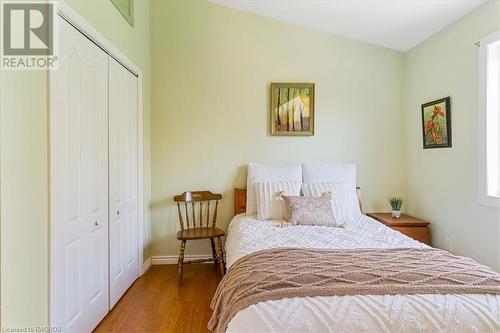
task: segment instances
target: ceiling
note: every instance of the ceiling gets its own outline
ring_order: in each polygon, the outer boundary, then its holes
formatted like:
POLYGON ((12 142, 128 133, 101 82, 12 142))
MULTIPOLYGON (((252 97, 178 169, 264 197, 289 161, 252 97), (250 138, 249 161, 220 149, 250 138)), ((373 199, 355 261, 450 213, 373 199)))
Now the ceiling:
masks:
POLYGON ((459 18, 485 2, 487 0, 210 0, 211 2, 305 27, 338 35, 352 39, 401 51, 407 51, 459 18))

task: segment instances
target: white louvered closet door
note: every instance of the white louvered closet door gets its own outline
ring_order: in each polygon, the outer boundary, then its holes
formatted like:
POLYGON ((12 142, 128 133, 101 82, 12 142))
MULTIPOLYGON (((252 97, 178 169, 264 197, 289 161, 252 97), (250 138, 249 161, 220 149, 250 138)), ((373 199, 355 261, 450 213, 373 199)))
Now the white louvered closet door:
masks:
POLYGON ((51 78, 51 162, 51 325, 62 327, 64 332, 91 332, 108 312, 108 125, 108 55, 95 45, 63 19, 58 18, 60 22, 60 52, 59 69, 54 71, 51 78))
POLYGON ((109 259, 110 279, 110 310, 119 299, 137 278, 139 273, 138 266, 138 247, 137 243, 138 227, 138 164, 138 131, 137 127, 138 121, 138 108, 137 77, 130 72, 111 57, 109 61, 109 192, 110 213, 109 244, 110 255, 109 259))

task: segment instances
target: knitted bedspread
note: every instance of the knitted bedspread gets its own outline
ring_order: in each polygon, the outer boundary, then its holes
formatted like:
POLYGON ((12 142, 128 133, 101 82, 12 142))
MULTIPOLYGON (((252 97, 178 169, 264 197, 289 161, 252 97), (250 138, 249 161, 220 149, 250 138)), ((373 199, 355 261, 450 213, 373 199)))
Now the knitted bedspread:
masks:
POLYGON ((213 313, 207 328, 216 332, 224 332, 228 324, 237 312, 251 305, 264 301, 295 297, 398 294, 444 294, 483 293, 496 294, 500 293, 500 274, 468 257, 456 256, 446 251, 432 248, 426 249, 405 248, 401 249, 360 249, 340 250, 318 249, 276 248, 255 252, 241 258, 232 265, 220 283, 213 298, 211 305, 213 313))

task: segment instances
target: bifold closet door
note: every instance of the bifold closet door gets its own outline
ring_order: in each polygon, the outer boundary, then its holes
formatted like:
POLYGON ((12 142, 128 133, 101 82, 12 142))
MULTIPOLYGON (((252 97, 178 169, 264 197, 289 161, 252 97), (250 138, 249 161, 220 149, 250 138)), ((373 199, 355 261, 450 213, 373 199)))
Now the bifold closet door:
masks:
POLYGON ((138 266, 138 195, 138 136, 138 109, 137 78, 110 56, 109 61, 109 187, 110 215, 109 242, 110 255, 109 259, 110 279, 110 310, 119 299, 137 278, 139 273, 138 266))
POLYGON ((59 17, 60 23, 60 49, 59 68, 51 74, 51 192, 51 325, 63 328, 64 332, 91 332, 108 312, 109 287, 108 282, 108 70, 108 56, 99 48, 64 20, 59 17))

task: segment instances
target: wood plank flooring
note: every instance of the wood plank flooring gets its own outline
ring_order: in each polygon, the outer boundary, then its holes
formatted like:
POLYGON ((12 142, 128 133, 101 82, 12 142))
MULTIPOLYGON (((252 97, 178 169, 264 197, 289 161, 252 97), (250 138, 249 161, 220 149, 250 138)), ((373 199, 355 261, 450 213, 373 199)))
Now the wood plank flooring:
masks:
POLYGON ((220 275, 213 264, 184 265, 183 285, 178 288, 176 265, 169 265, 153 266, 140 278, 136 281, 94 331, 95 332, 208 332, 207 325, 212 312, 209 306, 213 295, 220 280, 220 275))

